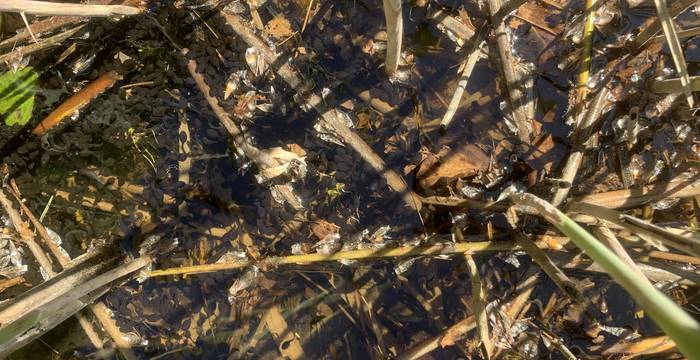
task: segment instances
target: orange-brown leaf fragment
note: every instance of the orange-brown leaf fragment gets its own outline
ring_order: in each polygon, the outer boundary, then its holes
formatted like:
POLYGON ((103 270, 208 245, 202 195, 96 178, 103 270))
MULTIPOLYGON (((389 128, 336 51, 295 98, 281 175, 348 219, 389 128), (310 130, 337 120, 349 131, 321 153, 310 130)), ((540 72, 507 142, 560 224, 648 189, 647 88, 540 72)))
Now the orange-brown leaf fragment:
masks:
POLYGON ((321 219, 311 224, 311 231, 319 240, 323 240, 327 235, 339 232, 340 227, 337 225, 329 222, 325 220, 321 219))
POLYGON ((291 36, 294 32, 289 21, 283 15, 278 15, 268 22, 265 27, 267 33, 272 36, 278 38, 285 38, 291 36))

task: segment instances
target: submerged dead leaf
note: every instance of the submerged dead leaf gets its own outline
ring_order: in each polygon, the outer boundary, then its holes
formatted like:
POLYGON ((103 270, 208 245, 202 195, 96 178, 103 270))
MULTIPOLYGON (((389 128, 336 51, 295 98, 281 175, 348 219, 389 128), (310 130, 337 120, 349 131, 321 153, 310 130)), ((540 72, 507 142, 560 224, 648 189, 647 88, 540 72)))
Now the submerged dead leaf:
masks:
POLYGON ((436 155, 430 154, 422 161, 416 176, 420 181, 420 185, 425 189, 431 188, 437 183, 442 180, 446 181, 473 176, 481 171, 485 171, 489 165, 489 157, 478 146, 471 144, 465 144, 453 150, 446 146, 436 155))

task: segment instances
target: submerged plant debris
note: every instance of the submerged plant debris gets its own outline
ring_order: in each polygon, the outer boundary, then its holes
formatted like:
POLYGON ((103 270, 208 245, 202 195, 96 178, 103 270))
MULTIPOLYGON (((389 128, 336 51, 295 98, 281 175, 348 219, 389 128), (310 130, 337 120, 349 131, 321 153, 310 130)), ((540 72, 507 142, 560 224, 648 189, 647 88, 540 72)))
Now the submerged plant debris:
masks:
MULTIPOLYGON (((396 358, 403 359, 484 358, 691 358, 605 270, 550 223, 552 215, 508 200, 524 191, 551 202, 597 238, 639 276, 700 321, 699 145, 697 109, 690 106, 653 0, 598 0, 588 11, 584 1, 479 1, 183 0, 165 2, 95 1, 93 5, 128 6, 103 17, 35 16, 26 5, 27 26, 15 10, 0 13, 0 115, 3 120, 0 255, 0 357, 80 359, 396 358), (385 62, 395 26, 387 27, 386 7, 399 6, 402 42, 397 70, 388 77, 385 62)), ((693 91, 697 89, 699 16, 693 0, 668 1, 693 91)))

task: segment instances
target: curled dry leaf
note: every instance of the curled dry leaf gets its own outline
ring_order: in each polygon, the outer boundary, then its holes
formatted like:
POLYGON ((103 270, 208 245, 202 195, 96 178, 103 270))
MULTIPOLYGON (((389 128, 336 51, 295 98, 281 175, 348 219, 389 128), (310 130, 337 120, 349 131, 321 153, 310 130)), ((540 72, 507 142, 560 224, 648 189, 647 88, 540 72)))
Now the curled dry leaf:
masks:
POLYGON ((478 146, 471 144, 465 144, 458 147, 453 150, 446 146, 436 155, 430 154, 422 161, 416 176, 419 180, 422 187, 427 189, 431 188, 440 181, 450 181, 459 178, 470 177, 476 175, 481 171, 485 171, 489 165, 489 157, 478 146))

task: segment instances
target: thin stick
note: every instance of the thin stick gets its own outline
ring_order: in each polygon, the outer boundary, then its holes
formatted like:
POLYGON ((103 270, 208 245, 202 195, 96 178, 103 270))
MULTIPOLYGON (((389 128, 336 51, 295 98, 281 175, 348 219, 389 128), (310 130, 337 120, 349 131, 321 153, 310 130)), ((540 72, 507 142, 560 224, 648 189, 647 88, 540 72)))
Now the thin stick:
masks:
POLYGON ((401 195, 406 205, 418 211, 421 207, 420 197, 411 190, 401 176, 393 170, 387 167, 385 163, 362 138, 346 126, 336 110, 327 107, 321 97, 311 92, 311 86, 305 83, 299 74, 285 61, 278 61, 278 56, 260 39, 250 29, 236 14, 225 14, 227 22, 241 39, 250 46, 258 49, 269 64, 283 64, 274 70, 289 86, 299 94, 305 97, 305 104, 315 109, 322 117, 322 121, 352 148, 379 174, 385 179, 389 188, 401 195))
MULTIPOLYGON (((110 312, 104 303, 98 302, 89 307, 98 322, 112 338, 125 359, 129 360, 137 358, 131 349, 131 345, 124 339, 124 335, 119 330, 116 324, 109 314, 110 312)), ((13 178, 10 182, 13 193, 27 217, 33 224, 37 231, 44 240, 53 255, 58 261, 62 269, 68 268, 71 260, 69 256, 58 247, 49 236, 48 232, 41 222, 37 220, 30 210, 21 200, 19 191, 13 178)), ((88 318, 85 310, 75 314, 84 330, 95 346, 100 350, 104 345, 100 337, 96 335, 94 328, 88 318)))
MULTIPOLYGON (((658 93, 675 93, 684 91, 684 87, 683 83, 682 78, 673 78, 675 79, 652 80, 650 86, 651 91, 658 93)), ((689 76, 689 82, 688 86, 691 91, 700 91, 700 76, 689 76)))
POLYGON ((391 77, 396 71, 400 62, 401 54, 403 31, 402 6, 402 0, 383 0, 383 6, 387 29, 387 50, 385 64, 385 72, 391 77))
POLYGON ((521 232, 516 232, 515 237, 518 244, 564 293, 573 299, 579 301, 581 300, 581 295, 574 281, 573 281, 549 258, 545 252, 541 249, 521 232))
POLYGON ((483 43, 477 40, 476 44, 467 58, 466 62, 456 89, 450 102, 446 112, 441 121, 440 126, 444 131, 450 125, 456 112, 459 107, 469 79, 476 64, 482 55, 481 47, 483 43))
MULTIPOLYGON (((584 156, 584 145, 591 135, 593 129, 600 118, 603 109, 608 101, 608 96, 609 92, 606 87, 602 87, 591 103, 584 119, 581 124, 577 125, 572 136, 572 146, 574 146, 562 171, 561 180, 569 184, 573 183, 584 156)), ((570 185, 565 187, 558 187, 552 199, 552 204, 558 207, 566 198, 571 187, 570 185)))
POLYGON ((41 222, 39 222, 27 206, 22 200, 14 179, 10 179, 10 183, 11 187, 10 188, 11 192, 19 204, 20 207, 29 221, 30 221, 43 241, 45 245, 58 261, 61 267, 65 268, 70 261, 70 259, 66 259, 63 252, 50 236, 48 232, 41 222))
POLYGON ((6 279, 0 280, 0 293, 1 293, 10 288, 18 285, 23 284, 27 281, 26 280, 23 276, 19 276, 10 279, 6 279))
POLYGON ((488 323, 488 317, 485 304, 487 295, 486 284, 482 282, 479 273, 478 267, 473 257, 469 254, 465 254, 465 258, 471 281, 472 299, 473 300, 474 312, 476 315, 477 332, 482 343, 482 347, 485 359, 491 359, 492 345, 490 339, 488 323))
MULTIPOLYGON (((648 44, 649 40, 653 38, 661 29, 661 20, 657 17, 651 17, 646 23, 642 30, 633 41, 630 47, 636 51, 639 51, 643 46, 648 44)), ((669 17, 676 17, 687 9, 695 4, 697 0, 679 0, 672 3, 672 4, 668 9, 669 17)))
POLYGON ((136 15, 142 13, 141 9, 132 6, 116 5, 91 5, 64 3, 60 3, 44 1, 22 0, 3 0, 0 4, 0 12, 23 12, 30 14, 44 16, 78 16, 105 17, 119 15, 136 15))
POLYGON ((480 242, 473 242, 450 244, 441 244, 418 246, 408 246, 386 249, 367 249, 344 251, 327 255, 314 253, 310 254, 270 257, 258 261, 244 260, 224 263, 179 267, 152 271, 149 275, 150 277, 204 273, 238 269, 244 268, 251 265, 255 265, 262 268, 287 264, 306 264, 344 260, 359 260, 413 256, 443 255, 450 254, 470 252, 497 251, 511 250, 515 247, 515 243, 510 241, 502 241, 496 242, 482 241, 480 242))
MULTIPOLYGON (((210 95, 210 87, 206 82, 203 75, 197 72, 197 62, 192 59, 187 62, 187 68, 191 76, 195 82, 202 95, 210 106, 216 116, 232 137, 234 144, 241 151, 260 168, 263 169, 279 166, 277 161, 266 153, 249 142, 245 137, 242 131, 230 117, 224 108, 220 106, 218 100, 210 95)), ((189 50, 184 48, 182 52, 185 56, 189 50)))
MULTIPOLYGON (((68 25, 77 24, 86 20, 86 18, 78 17, 50 17, 52 18, 42 19, 31 24, 32 33, 35 33, 39 35, 49 33, 68 25)), ((3 40, 0 43, 0 49, 15 47, 19 45, 26 40, 30 38, 30 31, 25 31, 3 40)))
POLYGON ((28 22, 26 17, 26 13, 23 11, 19 13, 24 23, 34 42, 38 44, 38 41, 35 36, 28 22))
POLYGON ((58 34, 42 40, 42 43, 33 43, 18 49, 18 50, 7 53, 0 56, 0 64, 6 63, 16 56, 18 52, 24 57, 39 51, 55 46, 61 45, 64 41, 72 36, 82 29, 86 25, 80 25, 58 34))
POLYGON ((508 29, 503 21, 497 20, 497 15, 503 4, 502 0, 488 0, 490 14, 495 30, 499 56, 501 62, 509 97, 510 106, 517 130, 518 136, 521 141, 526 144, 530 144, 530 119, 524 103, 526 97, 519 85, 522 81, 522 76, 518 74, 514 66, 517 61, 512 53, 512 43, 508 34, 508 29))
POLYGON ((35 241, 34 235, 30 230, 2 189, 0 189, 0 204, 11 221, 15 229, 29 249, 49 279, 57 274, 53 269, 51 262, 40 247, 35 241))
MULTIPOLYGON (((561 268, 603 274, 607 275, 607 272, 598 264, 586 258, 581 257, 577 257, 573 254, 561 251, 548 251, 547 253, 552 260, 561 268)), ((682 285, 697 286, 698 284, 696 281, 689 279, 680 274, 642 263, 638 263, 637 265, 644 275, 652 282, 660 282, 677 283, 682 285)))
POLYGON ((300 34, 303 34, 308 23, 313 5, 313 0, 309 0, 309 5, 308 3, 307 7, 304 20, 302 27, 300 31, 300 34))
POLYGON ((673 301, 648 283, 644 281, 610 250, 580 226, 563 213, 549 203, 531 194, 518 193, 510 196, 511 200, 518 204, 535 208, 543 218, 571 238, 572 241, 597 263, 622 287, 626 290, 642 309, 644 309, 659 327, 676 342, 681 352, 687 356, 700 353, 700 344, 697 340, 700 336, 700 324, 673 301))

